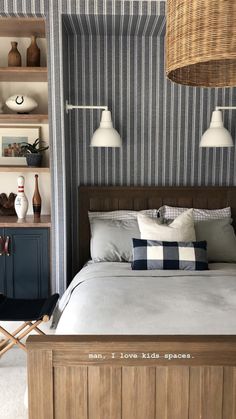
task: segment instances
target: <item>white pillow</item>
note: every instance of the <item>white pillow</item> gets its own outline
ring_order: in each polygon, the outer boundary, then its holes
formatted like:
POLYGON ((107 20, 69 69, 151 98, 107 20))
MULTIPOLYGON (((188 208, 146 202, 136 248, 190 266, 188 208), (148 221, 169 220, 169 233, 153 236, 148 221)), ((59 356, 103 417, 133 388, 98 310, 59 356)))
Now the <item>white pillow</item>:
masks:
POLYGON ((196 240, 194 225, 193 213, 193 209, 189 209, 179 216, 169 225, 161 225, 155 220, 142 214, 138 214, 138 223, 141 235, 141 239, 151 240, 166 241, 184 241, 184 242, 196 240))

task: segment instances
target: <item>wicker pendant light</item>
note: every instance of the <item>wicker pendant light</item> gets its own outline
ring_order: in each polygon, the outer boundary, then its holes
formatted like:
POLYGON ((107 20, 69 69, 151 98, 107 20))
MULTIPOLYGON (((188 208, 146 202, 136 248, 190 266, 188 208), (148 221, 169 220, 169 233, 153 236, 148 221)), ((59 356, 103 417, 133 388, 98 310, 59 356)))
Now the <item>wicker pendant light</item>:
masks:
POLYGON ((167 0, 167 22, 166 45, 166 72, 169 79, 177 83, 192 86, 215 87, 227 87, 236 86, 236 0, 167 0))

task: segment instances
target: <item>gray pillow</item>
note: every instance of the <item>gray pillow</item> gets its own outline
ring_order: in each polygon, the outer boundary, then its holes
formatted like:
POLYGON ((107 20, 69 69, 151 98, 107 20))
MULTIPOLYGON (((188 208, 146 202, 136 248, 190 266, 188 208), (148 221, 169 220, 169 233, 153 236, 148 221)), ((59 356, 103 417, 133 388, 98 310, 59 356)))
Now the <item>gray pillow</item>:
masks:
POLYGON ((207 244, 208 262, 236 262, 236 238, 232 224, 231 226, 232 220, 231 218, 227 218, 223 219, 202 221, 195 222, 196 241, 200 241, 207 240, 207 244))
POLYGON ((113 262, 117 261, 122 262, 126 261, 131 262, 132 260, 132 238, 140 238, 140 234, 137 221, 136 219, 130 220, 117 220, 92 218, 94 219, 90 219, 91 237, 90 246, 91 258, 96 262, 106 261, 113 262))

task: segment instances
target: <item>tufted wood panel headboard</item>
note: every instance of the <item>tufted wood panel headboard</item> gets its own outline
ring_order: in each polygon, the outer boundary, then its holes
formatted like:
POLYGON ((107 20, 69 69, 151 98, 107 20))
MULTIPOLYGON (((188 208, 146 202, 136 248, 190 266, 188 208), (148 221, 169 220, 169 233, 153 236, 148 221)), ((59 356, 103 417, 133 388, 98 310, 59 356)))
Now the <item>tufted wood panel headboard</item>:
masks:
POLYGON ((88 216, 88 211, 109 211, 122 209, 139 210, 153 208, 158 208, 165 204, 167 205, 193 208, 215 209, 230 206, 232 210, 232 215, 234 222, 234 228, 236 228, 236 187, 108 187, 93 187, 81 186, 79 189, 79 268, 81 269, 84 264, 90 257, 90 230, 88 216))

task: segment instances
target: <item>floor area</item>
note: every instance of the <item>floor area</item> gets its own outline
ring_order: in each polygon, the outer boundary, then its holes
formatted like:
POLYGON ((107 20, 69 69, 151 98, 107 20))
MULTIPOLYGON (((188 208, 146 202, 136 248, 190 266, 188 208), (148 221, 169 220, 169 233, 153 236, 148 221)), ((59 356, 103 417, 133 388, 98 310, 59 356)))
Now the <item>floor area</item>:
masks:
MULTIPOLYGON (((28 419, 28 411, 25 405, 25 400, 27 384, 27 355, 23 350, 19 349, 15 346, 0 358, 0 419, 28 419)), ((42 325, 42 330, 47 334, 53 334, 55 330, 50 328, 50 322, 42 325)), ((13 330, 20 324, 16 323, 10 325, 5 322, 1 322, 1 325, 9 330, 13 330)), ((2 338, 1 334, 0 338, 2 338)))
POLYGON ((26 390, 27 376, 27 371, 26 367, 27 357, 26 353, 21 350, 17 348, 13 348, 0 358, 0 407, 1 405, 0 414, 0 419, 27 419, 28 417, 27 410, 24 404, 24 399, 26 390))

